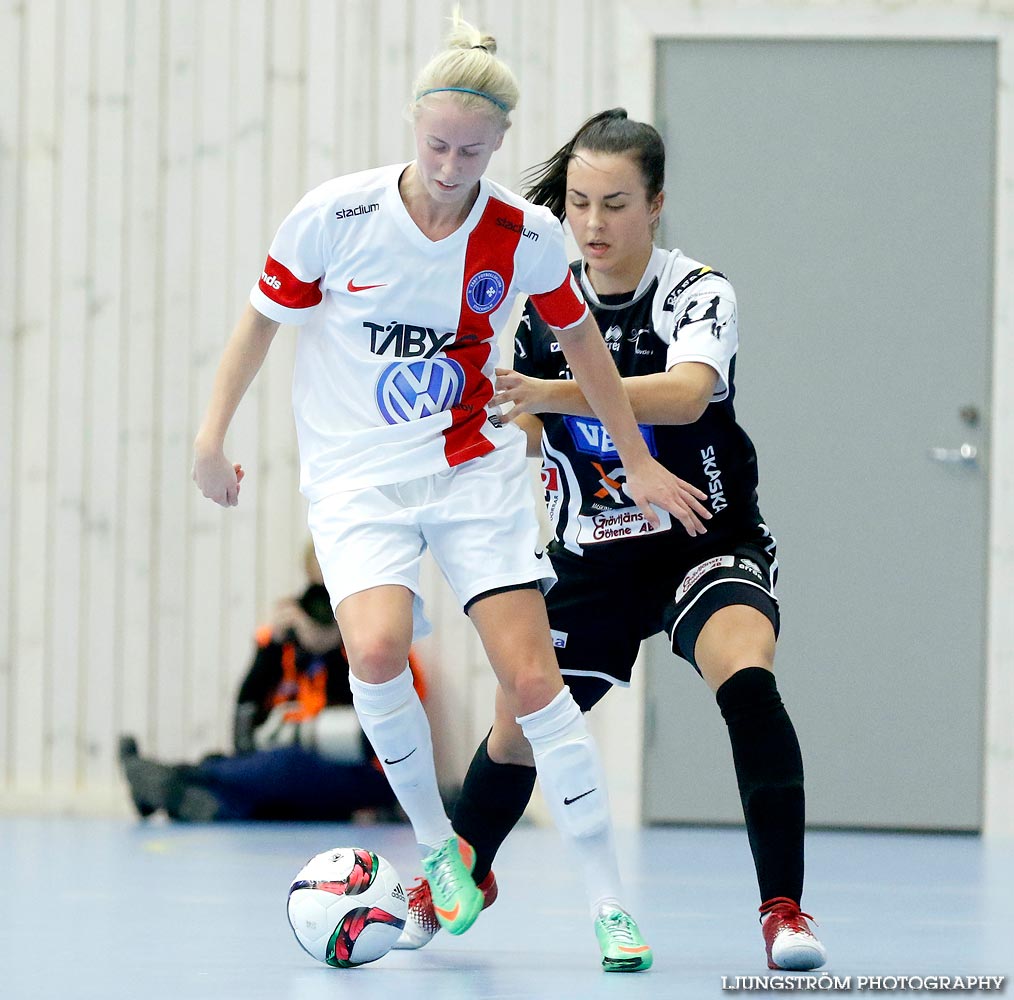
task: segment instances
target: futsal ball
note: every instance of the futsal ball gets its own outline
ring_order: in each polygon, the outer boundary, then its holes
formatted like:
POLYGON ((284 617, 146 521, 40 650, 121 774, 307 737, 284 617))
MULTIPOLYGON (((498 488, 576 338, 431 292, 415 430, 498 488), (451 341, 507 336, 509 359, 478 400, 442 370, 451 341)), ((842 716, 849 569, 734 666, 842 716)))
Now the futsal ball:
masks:
POLYGON ((287 903, 288 920, 298 942, 315 959, 337 968, 349 968, 377 960, 387 953, 398 939, 407 918, 407 899, 396 870, 386 859, 366 849, 341 846, 316 855, 305 864, 290 885, 287 903))

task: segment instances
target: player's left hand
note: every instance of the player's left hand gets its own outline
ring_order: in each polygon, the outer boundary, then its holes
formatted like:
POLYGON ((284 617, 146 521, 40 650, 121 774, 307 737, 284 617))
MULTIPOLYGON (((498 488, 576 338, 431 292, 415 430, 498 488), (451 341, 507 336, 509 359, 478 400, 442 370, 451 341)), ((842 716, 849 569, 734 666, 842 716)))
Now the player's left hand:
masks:
POLYGON ((675 476, 650 456, 633 469, 625 465, 626 479, 624 491, 633 499, 644 515, 646 520, 656 528, 659 523, 659 517, 652 505, 665 509, 677 518, 692 538, 707 532, 703 522, 710 519, 712 515, 703 502, 708 496, 697 487, 675 476))
POLYGON ((510 422, 523 413, 537 414, 547 412, 546 403, 554 382, 523 375, 513 370, 496 368, 495 392, 490 403, 502 406, 507 403, 512 404, 512 409, 503 411, 503 422, 510 422))

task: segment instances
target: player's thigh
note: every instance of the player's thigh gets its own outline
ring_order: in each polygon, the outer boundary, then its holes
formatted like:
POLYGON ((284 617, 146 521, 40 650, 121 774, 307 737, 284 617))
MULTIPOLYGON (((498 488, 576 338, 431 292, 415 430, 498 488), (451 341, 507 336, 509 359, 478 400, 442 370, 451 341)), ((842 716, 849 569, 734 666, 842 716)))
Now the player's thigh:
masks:
POLYGON ((381 664, 390 662, 392 670, 399 659, 403 668, 413 633, 417 639, 430 630, 423 613, 420 592, 420 564, 425 542, 409 511, 405 510, 388 488, 369 488, 336 494, 311 503, 307 518, 321 572, 345 642, 354 674, 375 682, 376 671, 388 672, 381 664))
POLYGON ((780 626, 780 616, 774 589, 776 570, 773 547, 769 551, 759 545, 744 544, 725 554, 714 556, 691 568, 663 608, 662 621, 674 653, 690 662, 714 689, 738 669, 748 666, 770 667, 774 657, 774 645, 780 626))
POLYGON ((549 625, 543 596, 538 589, 526 588, 493 593, 472 602, 468 613, 478 633, 510 709, 517 716, 526 715, 545 707, 563 687, 550 639, 549 625))
POLYGON ((613 685, 628 686, 642 637, 645 633, 649 601, 640 584, 639 574, 634 569, 589 562, 563 551, 552 555, 558 581, 546 596, 552 642, 565 683, 571 685, 580 706, 585 712, 613 685))
MULTIPOLYGON (((772 671, 774 662, 776 638, 773 624, 769 617, 756 607, 743 604, 731 604, 718 609, 708 619, 697 638, 694 648, 695 661, 702 676, 714 692, 736 672, 747 667, 762 667, 772 671)), ((730 599, 737 599, 730 594, 730 599)))

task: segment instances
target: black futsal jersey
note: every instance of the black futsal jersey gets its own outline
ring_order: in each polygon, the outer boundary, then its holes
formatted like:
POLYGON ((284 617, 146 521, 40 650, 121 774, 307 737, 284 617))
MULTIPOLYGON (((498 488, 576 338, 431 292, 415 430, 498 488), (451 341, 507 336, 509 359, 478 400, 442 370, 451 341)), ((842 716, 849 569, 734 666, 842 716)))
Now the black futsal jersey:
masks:
MULTIPOLYGON (((754 446, 735 418, 735 358, 738 345, 736 297, 726 277, 681 253, 656 248, 634 295, 621 302, 596 296, 579 262, 572 265, 622 377, 660 373, 688 360, 709 364, 718 374, 714 395, 700 418, 691 425, 640 425, 651 455, 676 475, 703 490, 712 515, 705 534, 692 538, 669 512, 660 511, 661 525, 653 529, 624 490, 625 476, 616 448, 598 419, 549 413, 539 415, 544 424, 542 480, 555 538, 552 546, 597 561, 678 559, 682 564, 766 535, 757 505, 757 464, 754 446), (653 545, 641 544, 650 535, 653 545)), ((534 309, 526 307, 515 341, 514 367, 518 372, 542 379, 573 378, 556 338, 534 309)))

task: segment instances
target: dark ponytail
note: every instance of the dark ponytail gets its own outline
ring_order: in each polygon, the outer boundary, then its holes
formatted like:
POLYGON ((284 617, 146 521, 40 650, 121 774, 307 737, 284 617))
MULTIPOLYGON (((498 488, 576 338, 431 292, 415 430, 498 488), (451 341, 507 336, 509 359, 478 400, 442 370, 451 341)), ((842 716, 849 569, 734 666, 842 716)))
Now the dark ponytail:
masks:
POLYGON ((645 123, 630 120, 624 108, 615 108, 599 113, 586 120, 569 141, 548 159, 527 171, 523 177, 524 195, 529 201, 549 208, 561 221, 565 216, 566 178, 569 162, 577 150, 617 154, 631 154, 639 165, 649 201, 654 199, 664 187, 665 159, 664 143, 656 129, 645 123))

